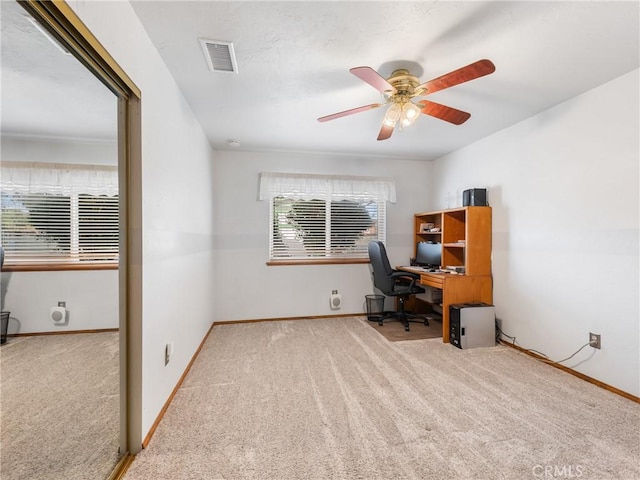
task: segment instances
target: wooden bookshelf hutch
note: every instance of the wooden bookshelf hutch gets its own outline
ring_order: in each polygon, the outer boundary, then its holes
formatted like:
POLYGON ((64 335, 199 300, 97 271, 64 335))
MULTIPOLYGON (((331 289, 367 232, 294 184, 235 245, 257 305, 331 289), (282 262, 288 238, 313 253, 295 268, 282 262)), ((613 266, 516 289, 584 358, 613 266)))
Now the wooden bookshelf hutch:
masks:
POLYGON ((435 311, 442 314, 443 332, 443 342, 449 343, 449 308, 450 304, 482 302, 491 305, 493 301, 491 268, 492 230, 492 211, 490 206, 469 206, 452 209, 422 213, 415 213, 414 218, 414 250, 418 242, 442 243, 442 268, 451 267, 464 267, 464 274, 426 272, 422 269, 407 267, 402 268, 421 274, 420 283, 424 285, 442 290, 442 304, 433 304, 417 298, 407 308, 422 312, 435 311))

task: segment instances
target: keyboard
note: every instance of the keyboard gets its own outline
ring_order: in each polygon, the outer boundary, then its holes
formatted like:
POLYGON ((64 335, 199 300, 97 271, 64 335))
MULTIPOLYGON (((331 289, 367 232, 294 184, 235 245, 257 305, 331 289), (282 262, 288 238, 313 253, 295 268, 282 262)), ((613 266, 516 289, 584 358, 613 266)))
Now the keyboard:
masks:
POLYGON ((415 266, 404 266, 400 269, 417 273, 438 273, 441 271, 437 269, 430 269, 425 267, 415 266))

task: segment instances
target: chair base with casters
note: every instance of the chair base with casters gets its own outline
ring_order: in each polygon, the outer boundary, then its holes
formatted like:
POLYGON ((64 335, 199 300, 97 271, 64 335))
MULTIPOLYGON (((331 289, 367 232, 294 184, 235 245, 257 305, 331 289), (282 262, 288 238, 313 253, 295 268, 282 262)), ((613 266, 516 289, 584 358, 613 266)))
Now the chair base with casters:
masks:
POLYGON ((417 321, 429 325, 427 316, 406 312, 404 302, 411 296, 416 294, 425 293, 425 289, 415 283, 421 277, 414 273, 400 271, 392 268, 389 262, 384 245, 379 241, 371 241, 368 247, 368 251, 373 273, 374 286, 382 293, 387 296, 397 297, 399 307, 397 312, 384 312, 382 316, 379 320, 379 325, 383 325, 384 321, 394 319, 399 320, 404 326, 405 331, 409 331, 409 321, 417 321))
POLYGON ((399 306, 398 311, 385 311, 379 319, 377 319, 379 326, 383 326, 385 321, 398 321, 402 323, 405 331, 410 331, 409 322, 422 323, 427 327, 429 324, 428 317, 424 315, 410 313, 405 310, 404 302, 409 296, 398 296, 398 302, 399 306))

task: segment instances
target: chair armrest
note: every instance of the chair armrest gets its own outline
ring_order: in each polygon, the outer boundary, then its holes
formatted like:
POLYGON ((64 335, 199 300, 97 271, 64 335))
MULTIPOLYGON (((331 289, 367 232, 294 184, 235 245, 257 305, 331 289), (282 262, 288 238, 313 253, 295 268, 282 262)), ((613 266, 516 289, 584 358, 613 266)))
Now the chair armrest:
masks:
POLYGON ((393 278, 402 277, 406 277, 411 279, 418 280, 420 277, 420 275, 415 273, 411 272, 396 270, 390 275, 392 279, 393 278))
POLYGON ((396 281, 401 280, 410 280, 409 288, 413 288, 416 281, 420 279, 420 275, 412 272, 400 271, 395 270, 390 276, 392 278, 396 281))

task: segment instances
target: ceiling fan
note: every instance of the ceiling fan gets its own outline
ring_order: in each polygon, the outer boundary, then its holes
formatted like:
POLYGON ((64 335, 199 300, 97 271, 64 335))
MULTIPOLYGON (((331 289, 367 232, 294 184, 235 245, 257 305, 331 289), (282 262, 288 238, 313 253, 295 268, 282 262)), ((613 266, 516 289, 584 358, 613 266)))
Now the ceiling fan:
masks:
POLYGON ((413 102, 412 98, 425 96, 450 87, 493 73, 496 67, 490 60, 483 59, 421 84, 416 76, 412 75, 405 69, 395 70, 387 80, 371 68, 366 66, 351 68, 350 72, 382 93, 384 102, 370 104, 318 118, 318 122, 324 122, 387 105, 390 105, 385 115, 377 140, 385 140, 391 137, 395 127, 399 124, 400 129, 413 124, 421 113, 432 116, 459 126, 471 117, 470 113, 423 99, 413 102))

